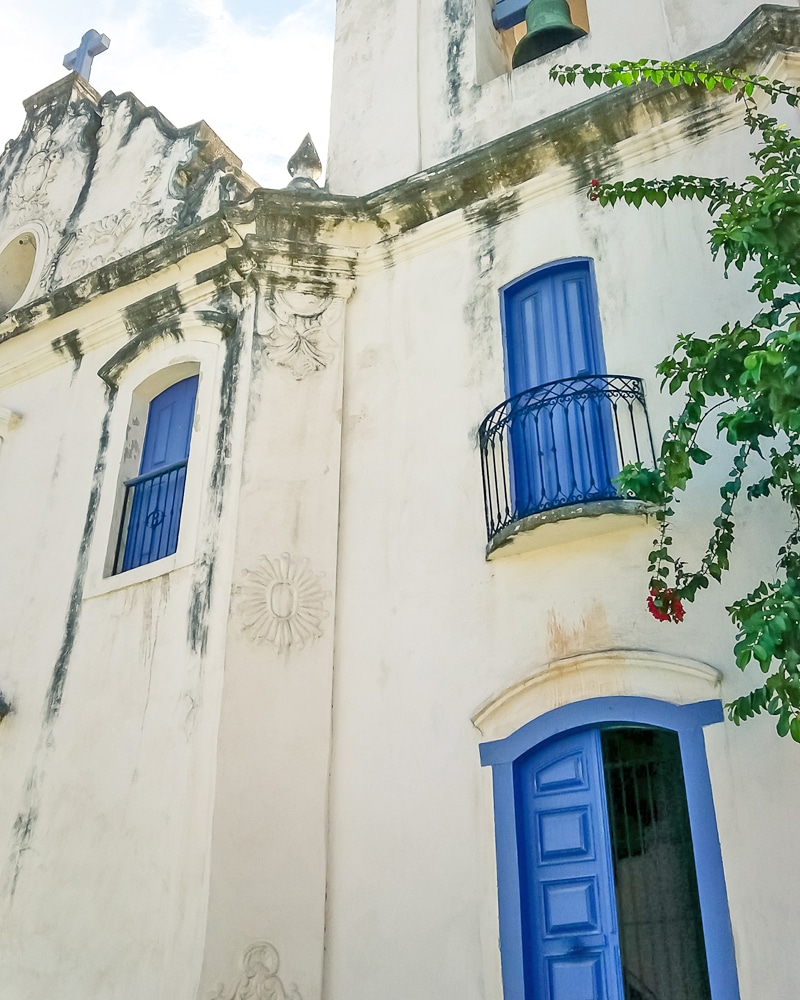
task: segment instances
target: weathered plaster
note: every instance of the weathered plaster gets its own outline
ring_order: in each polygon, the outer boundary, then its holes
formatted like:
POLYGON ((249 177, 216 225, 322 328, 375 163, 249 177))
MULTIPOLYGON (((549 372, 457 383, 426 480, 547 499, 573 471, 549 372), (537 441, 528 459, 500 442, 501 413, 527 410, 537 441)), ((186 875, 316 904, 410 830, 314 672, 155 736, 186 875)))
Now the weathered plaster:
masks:
POLYGON ((132 94, 100 96, 74 73, 26 101, 27 120, 19 137, 8 144, 0 162, 0 186, 5 192, 0 208, 0 244, 5 243, 4 235, 34 226, 46 248, 43 259, 37 259, 36 285, 26 291, 26 299, 39 299, 117 260, 125 258, 217 212, 234 191, 240 198, 255 187, 238 160, 203 123, 176 130, 156 109, 144 107, 132 94))
POLYGON ((94 533, 98 500, 105 470, 105 460, 108 441, 108 426, 114 403, 114 394, 110 390, 106 395, 106 409, 102 423, 83 529, 75 562, 74 575, 63 627, 63 636, 53 668, 45 699, 40 734, 25 786, 23 803, 14 822, 10 854, 3 868, 2 889, 10 898, 14 895, 26 855, 30 851, 40 807, 39 802, 45 775, 45 765, 53 744, 53 730, 62 702, 70 663, 79 627, 89 551, 94 533))
POLYGON ((221 371, 216 437, 211 469, 204 522, 204 533, 194 567, 187 622, 187 640, 191 650, 202 657, 206 654, 208 642, 208 617, 211 604, 215 565, 219 540, 217 529, 224 505, 226 484, 230 469, 235 399, 240 358, 245 335, 239 325, 234 332, 226 325, 227 335, 224 340, 224 358, 221 371))
MULTIPOLYGON (((747 685, 729 658, 728 592, 706 595, 679 628, 655 623, 643 605, 650 526, 628 517, 625 530, 579 537, 588 517, 536 528, 529 537, 565 529, 551 546, 486 563, 475 427, 505 393, 497 288, 543 263, 575 254, 594 257, 608 368, 643 376, 654 430, 665 427, 672 405, 649 374, 681 328, 711 329, 749 306, 745 282, 707 260, 703 207, 678 204, 663 212, 604 211, 585 200, 585 181, 594 174, 747 171, 747 137, 728 99, 656 91, 603 93, 558 115, 546 96, 531 114, 522 76, 472 87, 472 41, 450 56, 461 107, 453 120, 447 92, 447 28, 441 5, 373 6, 341 0, 349 51, 365 65, 386 45, 381 71, 398 91, 402 118, 375 98, 362 114, 382 119, 374 161, 403 174, 391 144, 401 133, 412 175, 366 195, 254 190, 232 203, 238 169, 232 155, 201 146, 202 133, 170 133, 158 115, 130 100, 59 85, 30 104, 40 169, 49 177, 48 157, 75 140, 74 164, 54 159, 43 206, 63 174, 72 185, 57 206, 75 232, 119 214, 121 256, 14 310, 0 325, 0 437, 4 412, 25 414, 0 452, 0 563, 7 569, 0 607, 0 685, 15 711, 0 727, 0 811, 4 984, 15 996, 236 998, 258 991, 310 1000, 501 999, 490 776, 479 768, 476 726, 497 735, 553 706, 601 692, 677 701, 734 696, 747 685), (138 466, 146 401, 173 379, 197 373, 199 382, 178 550, 164 560, 112 576, 122 485, 138 466), (448 124, 435 139, 451 150, 455 124, 466 153, 417 169, 442 111, 448 124), (405 73, 393 37, 413 38, 419 64, 405 73), (142 187, 146 149, 162 152, 163 172, 142 187), (138 224, 147 214, 172 228, 155 242, 138 224), (498 120, 475 146, 489 97, 498 120), (127 164, 119 195, 107 181, 113 165, 127 164), (94 115, 108 134, 75 136, 94 115)), ((745 1000, 792 994, 794 969, 773 955, 790 947, 796 917, 778 862, 751 879, 762 852, 788 858, 800 799, 791 749, 755 725, 706 737, 745 1000)), ((723 52, 757 69, 797 46, 798 11, 771 8, 753 18, 723 52)), ((771 567, 764 551, 779 526, 746 511, 732 589, 771 567)), ((678 525, 690 551, 703 543, 698 509, 690 508, 678 525)), ((597 0, 593 45, 616 8, 597 0)), ((713 502, 713 482, 697 477, 704 501, 713 502)), ((584 95, 559 91, 566 105, 584 95)))

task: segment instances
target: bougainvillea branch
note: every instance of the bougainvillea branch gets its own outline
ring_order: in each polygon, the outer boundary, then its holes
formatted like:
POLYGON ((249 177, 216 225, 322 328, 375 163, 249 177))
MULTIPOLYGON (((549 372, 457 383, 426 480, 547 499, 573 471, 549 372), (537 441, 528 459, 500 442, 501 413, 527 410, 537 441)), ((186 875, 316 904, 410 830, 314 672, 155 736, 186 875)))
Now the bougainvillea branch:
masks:
POLYGON ((678 175, 665 179, 618 181, 592 179, 587 195, 600 205, 663 205, 678 198, 702 201, 713 219, 708 239, 713 257, 722 256, 726 272, 752 262, 757 266, 751 290, 761 305, 751 320, 729 323, 708 337, 681 334, 673 353, 656 368, 668 392, 684 394, 683 410, 669 422, 654 470, 637 463, 623 468, 617 481, 619 492, 654 504, 659 530, 649 560, 650 581, 646 607, 658 621, 679 623, 699 593, 729 570, 735 531, 734 505, 743 497, 750 503, 777 496, 783 502, 791 530, 776 552, 775 575, 726 608, 737 632, 733 655, 740 670, 756 663, 764 678, 760 686, 727 706, 730 718, 737 724, 764 711, 777 718, 777 732, 800 743, 800 139, 760 107, 784 100, 791 108, 800 105, 800 89, 781 81, 700 64, 641 60, 589 66, 555 66, 550 77, 560 83, 607 87, 641 85, 719 89, 740 102, 744 123, 755 136, 754 172, 740 183, 723 178, 678 175), (680 494, 689 487, 695 470, 713 457, 698 444, 699 430, 710 419, 719 438, 735 449, 731 469, 719 488, 720 503, 705 552, 693 570, 676 554, 670 525, 680 494))

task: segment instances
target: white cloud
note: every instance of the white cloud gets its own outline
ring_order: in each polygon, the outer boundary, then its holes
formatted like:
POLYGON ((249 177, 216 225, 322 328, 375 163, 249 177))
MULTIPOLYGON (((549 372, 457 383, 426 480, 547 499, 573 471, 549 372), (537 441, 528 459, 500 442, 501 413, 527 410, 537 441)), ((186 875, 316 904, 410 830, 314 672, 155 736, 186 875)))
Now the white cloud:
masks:
MULTIPOLYGON (((3 63, 0 67, 0 138, 16 137, 23 122, 22 100, 61 77, 63 53, 76 46, 83 32, 92 26, 111 38, 111 49, 95 59, 91 81, 99 91, 132 92, 147 105, 154 105, 179 128, 203 118, 243 161, 244 168, 262 185, 282 187, 289 181, 284 165, 309 130, 324 160, 327 146, 332 50, 332 0, 318 0, 295 4, 296 9, 268 28, 233 16, 224 0, 135 0, 127 5, 110 1, 68 0, 51 9, 47 0, 34 0, 28 11, 10 0, 0 0, 5 39, 3 63)), ((290 4, 278 4, 282 13, 290 4)))

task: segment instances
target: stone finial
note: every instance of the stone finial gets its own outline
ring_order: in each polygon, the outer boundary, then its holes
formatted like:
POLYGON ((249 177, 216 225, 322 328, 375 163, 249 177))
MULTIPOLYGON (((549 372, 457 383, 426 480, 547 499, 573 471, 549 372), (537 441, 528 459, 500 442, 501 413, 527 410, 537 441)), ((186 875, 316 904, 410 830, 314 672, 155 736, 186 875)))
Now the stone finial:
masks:
POLYGON ((287 186, 291 188, 302 189, 319 189, 317 180, 322 174, 322 164, 315 146, 309 133, 307 134, 298 148, 288 162, 287 167, 292 179, 287 186))
POLYGON ((64 58, 63 65, 67 70, 75 72, 88 82, 94 57, 107 50, 111 44, 108 37, 94 29, 90 29, 82 37, 79 47, 67 54, 64 58))

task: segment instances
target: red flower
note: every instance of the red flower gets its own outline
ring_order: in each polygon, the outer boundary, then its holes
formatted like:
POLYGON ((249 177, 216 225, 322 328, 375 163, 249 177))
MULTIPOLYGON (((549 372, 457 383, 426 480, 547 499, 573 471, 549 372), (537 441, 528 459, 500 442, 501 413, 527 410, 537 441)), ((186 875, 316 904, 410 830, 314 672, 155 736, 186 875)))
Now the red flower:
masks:
POLYGON ((656 592, 651 590, 650 595, 647 600, 647 606, 649 611, 654 618, 659 621, 670 621, 670 614, 662 610, 655 602, 654 596, 656 592))
POLYGON ((593 187, 598 187, 599 185, 599 180, 595 178, 594 178, 590 181, 590 185, 593 187))
POLYGON ((590 182, 590 190, 588 194, 589 200, 596 201, 598 200, 598 194, 596 189, 599 187, 599 179, 593 178, 590 182))
POLYGON ((685 609, 680 598, 673 588, 664 588, 660 590, 653 588, 650 592, 647 601, 648 610, 657 621, 664 621, 681 622, 685 616, 685 609))

